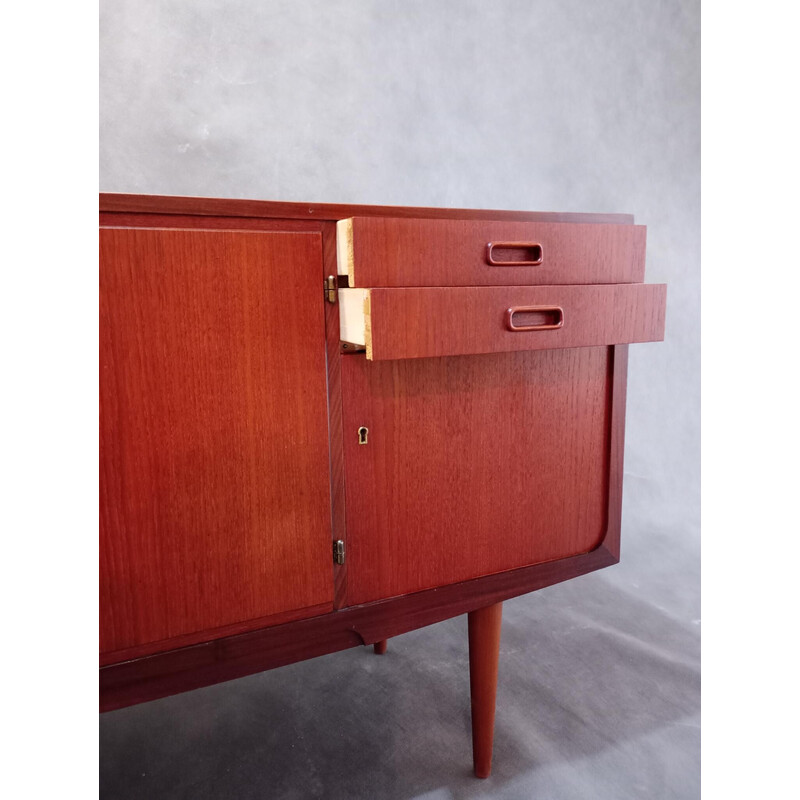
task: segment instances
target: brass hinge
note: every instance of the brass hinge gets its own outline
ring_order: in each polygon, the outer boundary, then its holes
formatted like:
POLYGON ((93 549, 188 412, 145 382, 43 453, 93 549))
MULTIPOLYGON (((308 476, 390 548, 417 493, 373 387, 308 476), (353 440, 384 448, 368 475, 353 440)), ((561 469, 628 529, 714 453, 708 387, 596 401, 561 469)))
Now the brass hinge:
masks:
POLYGON ((325 297, 329 303, 335 304, 337 299, 337 281, 336 276, 331 275, 327 277, 324 285, 325 297))
POLYGON ((345 563, 345 548, 343 540, 335 540, 333 543, 333 553, 334 563, 341 565, 345 563))

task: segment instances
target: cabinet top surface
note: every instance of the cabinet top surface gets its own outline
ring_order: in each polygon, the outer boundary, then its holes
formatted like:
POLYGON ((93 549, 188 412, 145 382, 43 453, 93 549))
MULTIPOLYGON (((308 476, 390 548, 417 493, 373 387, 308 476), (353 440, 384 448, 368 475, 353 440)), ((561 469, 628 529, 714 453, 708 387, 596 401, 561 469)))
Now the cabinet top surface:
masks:
POLYGON ((297 219, 332 221, 358 216, 456 219, 472 219, 611 224, 634 224, 633 214, 552 212, 389 206, 280 202, 257 200, 108 193, 100 193, 100 212, 139 213, 297 219))

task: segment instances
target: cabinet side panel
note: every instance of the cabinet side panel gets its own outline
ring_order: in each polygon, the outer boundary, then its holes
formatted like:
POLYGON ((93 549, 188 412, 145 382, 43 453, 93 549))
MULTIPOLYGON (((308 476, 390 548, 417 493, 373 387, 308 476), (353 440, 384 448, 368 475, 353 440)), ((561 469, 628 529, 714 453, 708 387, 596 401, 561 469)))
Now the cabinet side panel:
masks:
POLYGON ((404 594, 591 551, 603 540, 608 524, 608 439, 611 405, 611 363, 609 347, 375 362, 356 355, 342 358, 342 378, 349 570, 347 600, 350 605, 404 594), (362 426, 369 429, 367 445, 358 444, 357 430, 362 426))
POLYGON ((130 229, 100 229, 100 418, 101 650, 108 652, 316 606, 332 604, 329 482, 321 239, 320 234, 130 229))

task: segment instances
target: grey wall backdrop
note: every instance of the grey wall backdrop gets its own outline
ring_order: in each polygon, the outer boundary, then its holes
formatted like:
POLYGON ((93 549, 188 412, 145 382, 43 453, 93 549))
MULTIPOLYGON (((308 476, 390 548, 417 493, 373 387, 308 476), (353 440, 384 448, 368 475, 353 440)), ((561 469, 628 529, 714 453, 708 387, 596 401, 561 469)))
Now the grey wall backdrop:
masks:
POLYGON ((699 795, 699 1, 565 0, 435 2, 198 0, 109 0, 101 4, 101 191, 331 202, 633 213, 648 229, 647 281, 669 283, 666 342, 630 347, 622 565, 506 604, 495 773, 488 784, 470 779, 464 622, 456 620, 394 640, 384 660, 353 651, 103 716, 101 785, 106 796, 279 797, 693 797, 699 795), (328 680, 341 687, 332 701, 328 680))

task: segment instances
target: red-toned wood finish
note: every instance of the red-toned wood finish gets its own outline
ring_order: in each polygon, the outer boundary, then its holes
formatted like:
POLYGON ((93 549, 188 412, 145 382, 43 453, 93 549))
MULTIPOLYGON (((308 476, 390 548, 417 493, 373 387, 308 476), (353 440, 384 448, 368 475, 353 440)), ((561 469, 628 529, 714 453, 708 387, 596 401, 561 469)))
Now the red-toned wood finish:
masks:
POLYGON ((373 647, 374 649, 374 653, 378 655, 382 655, 386 653, 388 644, 387 639, 382 640, 374 643, 373 647))
POLYGON ((369 216, 403 218, 419 218, 589 223, 633 225, 633 215, 627 214, 543 212, 510 210, 466 209, 308 203, 292 203, 257 200, 125 194, 121 193, 100 193, 100 212, 144 214, 204 216, 338 221, 345 218, 369 216))
POLYGON ((101 651, 121 657, 150 642, 159 650, 187 643, 198 631, 207 637, 252 620, 261 626, 274 614, 276 622, 332 609, 330 486, 326 396, 325 327, 321 297, 321 236, 317 233, 278 233, 106 228, 100 231, 100 418, 101 651))
POLYGON ((502 602, 492 605, 468 613, 468 625, 473 758, 474 772, 477 778, 488 778, 491 772, 495 714, 495 710, 502 617, 502 602))
POLYGON ((628 345, 618 345, 612 348, 613 374, 611 390, 611 412, 609 446, 608 523, 606 535, 602 545, 619 560, 620 554, 624 452, 624 433, 627 389, 628 345))
POLYGON ((303 620, 260 629, 106 666, 100 670, 100 711, 107 711, 210 685, 355 646, 373 643, 483 607, 615 564, 619 559, 627 365, 627 346, 615 346, 613 350, 613 385, 610 417, 608 527, 603 543, 590 553, 509 571, 387 600, 349 608, 303 620))
POLYGON ((346 603, 364 603, 589 551, 602 542, 607 526, 609 435, 612 360, 609 347, 370 362, 361 354, 342 357, 343 419, 349 566, 346 603), (369 428, 368 445, 359 445, 357 431, 362 426, 369 428))
POLYGON ((215 639, 233 636, 267 626, 276 626, 330 612, 331 602, 327 601, 314 606, 298 608, 258 618, 249 618, 237 623, 210 628, 205 628, 189 633, 171 637, 165 640, 149 641, 145 643, 111 651, 101 651, 99 661, 100 667, 144 657, 167 650, 182 648, 215 639))
MULTIPOLYGON (((340 357, 338 337, 338 307, 321 301, 323 276, 336 273, 335 221, 353 217, 393 218, 394 222, 406 220, 416 228, 421 219, 472 221, 472 226, 492 226, 494 247, 491 260, 513 262, 508 266, 490 265, 484 250, 485 268, 522 274, 522 270, 547 268, 552 247, 526 236, 501 236, 496 222, 573 223, 588 226, 595 234, 603 224, 626 228, 635 243, 641 232, 632 227, 633 218, 627 215, 587 215, 441 209, 429 209, 277 203, 196 198, 169 198, 116 195, 101 195, 101 223, 109 228, 158 228, 170 235, 256 237, 270 236, 285 243, 272 248, 273 261, 260 251, 258 260, 268 279, 264 286, 254 279, 255 266, 234 249, 206 244, 190 248, 190 254, 173 247, 178 261, 185 262, 200 253, 190 278, 187 267, 175 273, 166 293, 151 290, 140 295, 123 293, 122 305, 128 304, 136 310, 121 314, 123 335, 101 343, 101 348, 112 346, 117 354, 112 373, 122 363, 117 352, 121 346, 135 364, 132 394, 127 379, 114 381, 102 376, 109 394, 101 409, 102 446, 115 437, 124 445, 115 452, 101 457, 101 470, 111 477, 119 471, 113 459, 125 459, 148 447, 152 459, 132 458, 136 470, 150 470, 157 491, 146 493, 140 483, 133 496, 149 501, 186 522, 204 520, 214 527, 215 534, 204 540, 201 535, 192 543, 188 524, 179 535, 156 538, 150 532, 136 541, 141 518, 130 519, 131 511, 108 491, 120 491, 119 486, 103 490, 103 502, 109 502, 105 513, 123 534, 113 536, 121 545, 108 551, 117 565, 128 558, 152 558, 146 547, 153 547, 159 559, 174 555, 174 548, 208 541, 220 550, 211 554, 220 568, 207 585, 202 557, 182 565, 178 583, 172 587, 171 607, 160 610, 172 615, 177 597, 184 597, 183 610, 210 612, 194 630, 105 652, 100 677, 101 710, 108 710, 223 681, 355 645, 374 644, 381 653, 387 638, 464 613, 473 612, 503 600, 616 563, 619 553, 625 389, 627 345, 584 349, 605 353, 604 411, 600 415, 596 394, 599 376, 575 387, 571 411, 580 418, 587 413, 593 422, 580 421, 594 431, 601 415, 603 431, 600 514, 596 498, 587 503, 586 509, 595 508, 594 519, 599 522, 596 540, 578 543, 593 550, 488 574, 395 597, 354 606, 347 586, 354 580, 354 545, 357 552, 359 543, 348 538, 345 521, 350 516, 351 474, 346 488, 343 462, 350 427, 343 415, 342 384, 347 381, 348 358, 365 363, 363 355, 340 357), (264 501, 270 490, 262 475, 252 476, 262 462, 249 450, 237 461, 232 456, 254 429, 259 434, 277 431, 278 425, 263 404, 266 396, 274 391, 274 384, 264 389, 264 377, 258 373, 262 358, 284 359, 279 366, 270 361, 270 374, 300 360, 310 363, 305 357, 299 358, 296 343, 284 341, 284 332, 297 324, 296 315, 288 327, 282 319, 280 341, 272 326, 275 319, 263 313, 268 307, 271 313, 281 313, 274 308, 283 299, 301 296, 310 302, 289 303, 295 316, 301 305, 301 314, 317 315, 318 353, 323 365, 327 355, 327 374, 314 367, 314 373, 322 376, 314 394, 324 399, 312 410, 315 423, 313 448, 318 441, 325 455, 313 468, 305 461, 309 475, 318 476, 318 483, 305 474, 299 490, 297 485, 284 489, 294 510, 298 496, 305 505, 307 492, 323 498, 318 505, 324 529, 318 539, 321 544, 319 573, 328 587, 321 602, 297 606, 297 598, 282 610, 249 609, 238 620, 225 616, 225 586, 239 586, 230 594, 235 603, 247 600, 245 586, 264 576, 255 568, 245 575, 236 548, 249 549, 248 558, 258 557, 264 540, 253 535, 253 527, 244 525, 244 536, 235 535, 223 541, 220 519, 235 516, 227 504, 243 500, 235 492, 247 492, 247 502, 264 501), (216 501, 192 512, 187 501, 168 506, 162 502, 172 487, 196 478, 203 481, 203 489, 216 496, 216 501), (182 313, 174 314, 180 303, 168 303, 169 312, 163 316, 152 311, 155 300, 182 300, 197 290, 193 282, 200 278, 199 298, 184 318, 194 335, 184 335, 180 359, 174 356, 182 344, 166 340, 179 338, 180 325, 163 321, 174 317, 180 322, 182 313), (150 397, 155 387, 155 404, 148 405, 141 414, 146 422, 144 440, 132 435, 132 426, 116 426, 114 415, 105 407, 135 410, 138 390, 150 397), (219 403, 220 414, 216 417, 208 413, 203 383, 221 363, 234 370, 226 385, 233 388, 219 403), (252 338, 252 330, 242 325, 243 316, 251 322, 260 309, 259 320, 267 325, 261 341, 257 336, 246 364, 254 380, 243 388, 237 381, 242 373, 230 365, 241 365, 243 340, 252 338), (210 465, 201 458, 187 463, 190 470, 179 472, 175 467, 180 450, 208 442, 220 454, 230 474, 220 465, 210 465), (134 357, 147 351, 169 356, 176 364, 172 374, 165 377, 156 371, 151 359, 134 357), (331 566, 330 539, 347 539, 347 564, 331 566), (255 414, 242 419, 240 401, 251 392, 255 414), (298 239, 311 237, 316 243, 313 256, 310 251, 300 258, 298 239), (204 312, 206 302, 228 318, 227 326, 204 312), (172 412, 181 408, 182 402, 187 413, 175 424, 166 424, 172 412), (176 386, 191 373, 186 392, 178 392, 176 386), (231 427, 221 444, 215 435, 227 425, 231 427), (537 261, 541 257, 541 265, 520 266, 519 260, 537 261), (300 295, 291 281, 297 279, 303 285, 300 295), (204 607, 213 586, 216 599, 204 607), (162 334, 157 335, 149 328, 160 325, 162 334), (327 377, 327 409, 325 405, 324 378, 327 377), (141 328, 137 313, 149 324, 141 328), (273 268, 280 261, 280 273, 273 268), (216 290, 221 296, 210 299, 216 290), (263 299, 259 292, 271 293, 263 299)), ((522 446, 515 449, 512 441, 511 458, 516 458, 522 471, 530 467, 538 469, 540 454, 522 446)), ((547 352, 437 359, 443 363, 464 359, 468 361, 547 357, 547 352)), ((283 404, 299 413, 298 404, 306 407, 309 419, 313 416, 305 397, 292 388, 283 404)), ((557 323, 557 316, 544 314, 540 320, 535 315, 516 315, 514 325, 557 323)), ((119 264, 112 271, 117 282, 129 281, 136 272, 119 264)), ((161 598, 144 597, 144 607, 151 603, 156 613, 147 612, 146 619, 158 621, 161 598)), ((283 463, 273 450, 265 474, 275 477, 274 463, 283 463)), ((577 359, 574 372, 566 371, 564 381, 585 376, 577 359)), ((279 506, 273 506, 266 518, 287 522, 279 506)), ((509 281, 491 280, 494 285, 535 283, 527 277, 509 281)), ((476 734, 476 748, 487 748, 480 744, 487 728, 482 724, 476 734)), ((451 472, 443 470, 444 485, 457 483, 451 472)), ((573 466, 591 457, 584 453, 570 459, 573 466)), ((591 451, 598 449, 596 437, 590 436, 586 447, 591 451)), ((386 396, 376 406, 389 409, 392 401, 386 396)), ((398 426, 414 427, 409 418, 399 418, 398 426)), ((457 436, 459 422, 452 416, 448 419, 457 436)), ((391 362, 367 365, 373 368, 391 368, 391 362)), ((539 335, 545 331, 519 332, 509 335, 539 335)), ((397 385, 402 390, 416 384, 408 380, 397 385)), ((159 533, 163 531, 162 516, 155 516, 159 533)), ((375 441, 375 427, 370 428, 370 447, 375 441)), ((498 369, 498 377, 507 378, 509 370, 498 369)), ((269 605, 269 591, 258 597, 269 605)), ((424 358, 404 363, 424 364, 424 358)), ((481 442, 489 441, 488 435, 480 434, 481 442)), ((304 590, 314 583, 303 580, 304 590)), ((400 519, 395 527, 399 530, 405 521, 400 519)), ((470 387, 477 395, 482 386, 470 387)), ((183 501, 195 496, 187 491, 183 501)), ((483 758, 487 770, 492 760, 483 758)), ((619 279, 604 276, 601 282, 619 279)), ((283 593, 278 580, 273 586, 283 593)), ((477 775, 482 771, 476 757, 477 775)), ((569 225, 570 231, 577 232, 576 225, 569 225)), ((107 323, 101 320, 101 335, 107 323)), ((627 239, 623 232, 617 242, 627 239)), ((145 522, 152 522, 153 517, 144 517, 145 522)), ((525 393, 519 385, 514 391, 525 393)), ((587 276, 585 265, 580 274, 587 276)), ((511 439, 506 430, 502 436, 511 439)), ((494 418, 484 425, 496 423, 494 418)), ((386 389, 386 382, 377 382, 386 389)), ((468 403, 480 403, 473 398, 468 403)))
POLYGON ((463 614, 483 605, 502 601, 615 564, 619 558, 604 545, 588 554, 505 572, 478 579, 362 606, 355 606, 308 619, 265 628, 103 667, 100 671, 100 711, 107 711, 214 684, 360 645, 366 645, 463 614))
POLYGON ((646 227, 626 225, 570 224, 554 222, 523 222, 355 217, 352 221, 352 260, 349 285, 357 287, 472 286, 550 284, 636 283, 644 280, 646 227), (537 242, 541 249, 541 263, 536 266, 512 265, 508 266, 489 264, 488 245, 494 242, 537 242))
POLYGON ((664 340, 666 288, 664 284, 613 284, 584 286, 443 287, 369 290, 367 358, 377 361, 384 360, 502 352, 524 350, 543 350, 664 340), (537 307, 551 311, 553 319, 543 310, 540 319, 523 308, 537 307), (512 325, 525 326, 531 323, 540 328, 535 330, 513 330, 512 325), (508 312, 514 307, 523 307, 512 315, 508 312))
MULTIPOLYGON (((347 539, 345 523, 345 503, 342 427, 341 392, 341 366, 339 332, 339 303, 325 302, 326 334, 326 350, 328 377, 328 415, 330 458, 332 540, 344 541, 346 553, 347 539)), ((336 275, 336 229, 334 223, 322 223, 323 243, 323 270, 320 280, 336 275)), ((334 607, 339 608, 343 603, 346 590, 347 562, 343 564, 332 563, 334 583, 334 607)))

